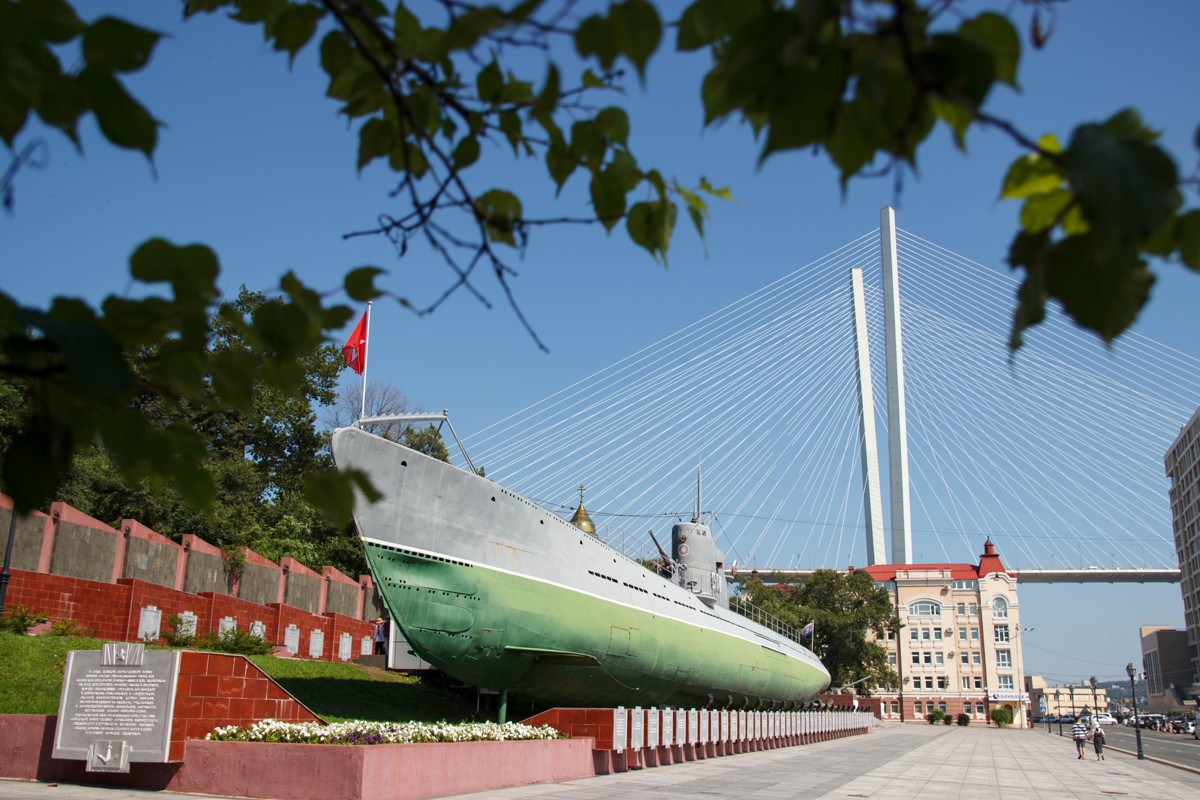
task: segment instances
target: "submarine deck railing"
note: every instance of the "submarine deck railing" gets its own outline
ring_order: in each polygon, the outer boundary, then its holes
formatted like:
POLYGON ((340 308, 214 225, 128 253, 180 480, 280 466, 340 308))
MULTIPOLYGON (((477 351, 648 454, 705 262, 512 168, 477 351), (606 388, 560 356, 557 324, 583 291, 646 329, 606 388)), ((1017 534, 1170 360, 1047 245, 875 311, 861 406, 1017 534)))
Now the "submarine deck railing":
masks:
POLYGON ((768 612, 757 607, 743 594, 730 599, 729 609, 800 644, 801 640, 796 629, 768 612))

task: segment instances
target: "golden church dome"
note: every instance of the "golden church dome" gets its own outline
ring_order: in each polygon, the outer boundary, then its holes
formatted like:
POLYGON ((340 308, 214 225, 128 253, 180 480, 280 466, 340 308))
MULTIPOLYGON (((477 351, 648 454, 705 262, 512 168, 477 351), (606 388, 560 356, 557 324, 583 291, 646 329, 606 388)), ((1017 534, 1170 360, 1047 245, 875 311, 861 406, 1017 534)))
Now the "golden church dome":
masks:
POLYGON ((579 488, 580 494, 580 502, 571 519, 570 522, 584 532, 592 536, 596 536, 595 526, 584 506, 583 499, 584 488, 581 484, 579 488))

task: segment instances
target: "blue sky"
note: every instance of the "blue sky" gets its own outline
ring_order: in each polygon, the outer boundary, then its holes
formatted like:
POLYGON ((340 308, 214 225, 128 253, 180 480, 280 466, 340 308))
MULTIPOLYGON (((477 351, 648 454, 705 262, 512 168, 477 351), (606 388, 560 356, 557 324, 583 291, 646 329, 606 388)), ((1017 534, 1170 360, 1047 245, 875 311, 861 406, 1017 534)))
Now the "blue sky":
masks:
MULTIPOLYGON (((622 102, 633 120, 633 148, 640 160, 689 185, 705 175, 714 185, 731 187, 737 203, 714 203, 705 247, 681 220, 666 270, 628 242, 620 229, 607 236, 598 226, 536 231, 523 258, 514 254, 516 299, 551 352, 540 352, 487 277, 478 282, 493 308, 460 291, 435 314, 421 319, 385 300, 374 305, 369 377, 389 381, 426 409, 448 408, 461 434, 477 430, 761 287, 876 227, 880 206, 896 204, 899 226, 1001 271, 1019 207, 997 200, 999 181, 1018 148, 999 131, 974 131, 963 157, 940 129, 919 153, 919 175, 907 175, 898 196, 890 179, 854 181, 844 197, 825 158, 805 152, 775 156, 760 168, 749 129, 735 124, 704 130, 698 94, 700 57, 661 53, 651 61, 644 90, 632 77, 622 102)), ((254 29, 209 16, 182 24, 177 4, 77 3, 85 18, 117 12, 167 33, 148 69, 127 84, 163 124, 153 170, 139 154, 113 150, 85 123, 82 156, 62 137, 48 134, 49 166, 18 176, 14 213, 0 220, 4 289, 27 303, 44 303, 59 293, 96 300, 127 287, 127 258, 138 243, 152 236, 212 245, 222 261, 224 290, 233 295, 239 284, 268 291, 288 268, 318 288, 335 290, 347 268, 372 263, 390 270, 382 285, 420 305, 435 299, 450 277, 436 257, 417 251, 399 262, 387 241, 370 237, 343 241, 342 234, 370 226, 379 213, 401 210, 387 195, 393 181, 380 168, 355 173, 356 137, 336 115, 311 47, 289 71, 285 56, 271 52, 254 29)), ((1054 34, 1045 50, 1026 53, 1019 76, 1021 94, 998 89, 992 110, 1033 136, 1052 131, 1065 140, 1074 124, 1135 105, 1156 128, 1186 174, 1195 168, 1196 95, 1200 66, 1192 39, 1200 19, 1200 5, 1179 0, 1136 7, 1111 0, 1061 4, 1054 34)), ((1137 659, 1137 624, 1183 625, 1178 586, 1172 586, 1026 587, 1022 593, 1026 670, 1065 681, 1091 675, 1118 678, 1126 661, 1137 659)), ((1200 278, 1164 264, 1154 298, 1135 329, 1192 357, 1200 357, 1200 278)), ((585 209, 586 185, 571 181, 555 203, 541 161, 513 162, 504 144, 485 151, 490 176, 524 191, 527 205, 556 214, 577 215, 585 209)), ((662 13, 671 18, 680 6, 671 2, 662 13)))

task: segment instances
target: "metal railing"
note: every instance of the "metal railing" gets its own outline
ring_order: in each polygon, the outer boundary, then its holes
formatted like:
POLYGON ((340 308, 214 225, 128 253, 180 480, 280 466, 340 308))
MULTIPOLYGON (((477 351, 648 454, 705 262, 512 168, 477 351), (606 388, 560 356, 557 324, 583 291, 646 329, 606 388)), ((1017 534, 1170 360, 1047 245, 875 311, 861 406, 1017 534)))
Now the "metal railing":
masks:
POLYGON ((798 631, 793 627, 771 614, 757 607, 744 595, 739 595, 730 599, 729 609, 765 627, 788 638, 797 643, 801 643, 798 631))

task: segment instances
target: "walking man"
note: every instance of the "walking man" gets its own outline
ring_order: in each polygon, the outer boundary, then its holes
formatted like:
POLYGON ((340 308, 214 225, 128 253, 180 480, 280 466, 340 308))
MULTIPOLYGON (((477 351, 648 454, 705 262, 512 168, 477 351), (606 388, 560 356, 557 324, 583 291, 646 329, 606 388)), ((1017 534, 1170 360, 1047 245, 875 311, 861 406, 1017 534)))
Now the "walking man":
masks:
POLYGON ((1082 715, 1077 715, 1071 729, 1073 739, 1076 746, 1078 759, 1085 759, 1085 749, 1088 731, 1088 725, 1083 719, 1082 715))

